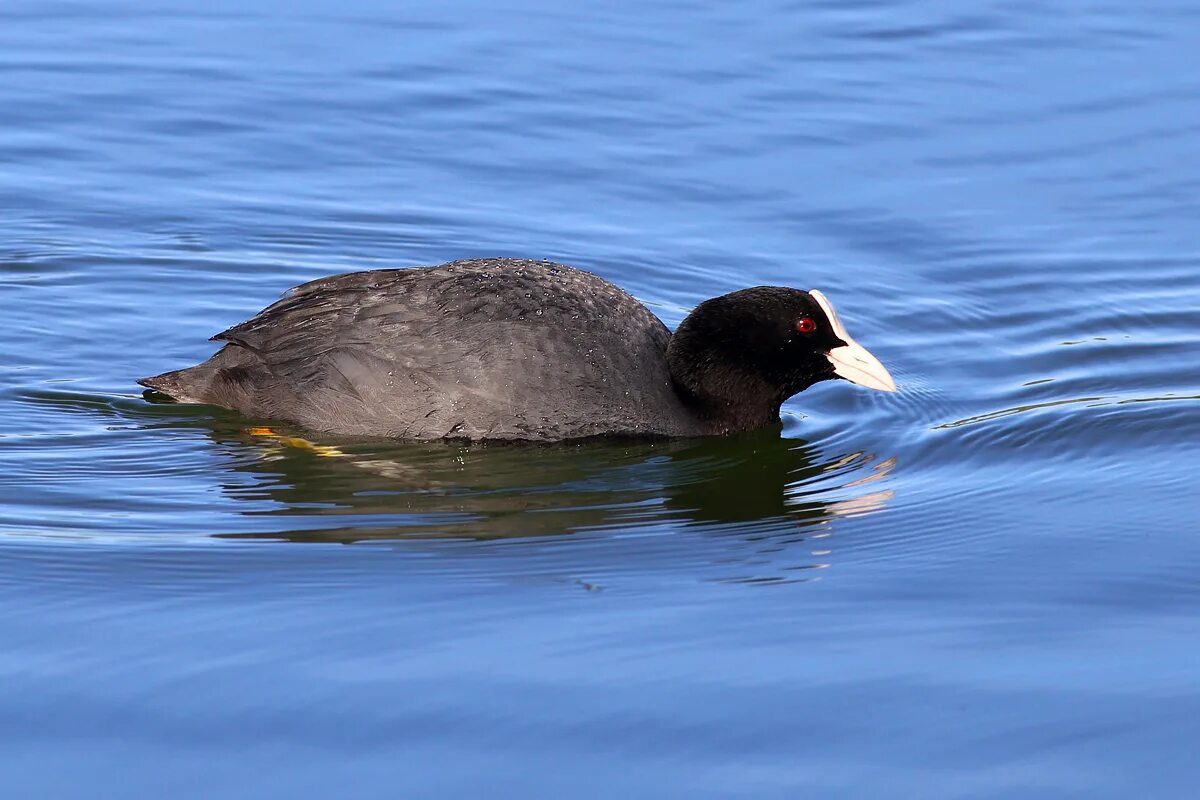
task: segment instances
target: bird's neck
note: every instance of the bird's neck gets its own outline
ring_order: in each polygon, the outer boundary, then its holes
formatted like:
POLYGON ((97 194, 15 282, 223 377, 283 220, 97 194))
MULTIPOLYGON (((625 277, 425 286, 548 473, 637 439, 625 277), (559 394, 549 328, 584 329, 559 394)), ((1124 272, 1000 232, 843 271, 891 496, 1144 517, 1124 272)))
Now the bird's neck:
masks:
POLYGON ((724 434, 753 430, 780 423, 780 407, 786 398, 781 388, 753 371, 744 367, 715 362, 672 342, 668 348, 667 359, 676 393, 689 411, 701 420, 707 434, 724 434))

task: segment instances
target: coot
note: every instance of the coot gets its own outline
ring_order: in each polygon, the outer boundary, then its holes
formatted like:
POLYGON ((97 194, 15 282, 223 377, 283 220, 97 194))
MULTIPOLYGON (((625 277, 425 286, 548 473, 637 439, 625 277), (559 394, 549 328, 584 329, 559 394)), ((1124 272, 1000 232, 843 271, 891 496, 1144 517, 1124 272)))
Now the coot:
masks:
POLYGON ((673 333, 629 293, 593 274, 552 262, 509 259, 475 259, 419 268, 365 271, 332 276, 300 285, 251 319, 212 337, 226 345, 201 365, 144 379, 138 382, 179 402, 214 404, 260 418, 285 420, 328 433, 419 439, 489 439, 556 440, 603 435, 662 436, 720 435, 778 424, 781 404, 789 397, 822 380, 839 378, 882 391, 896 390, 887 369, 848 335, 829 301, 820 292, 778 287, 751 287, 702 302, 673 333))

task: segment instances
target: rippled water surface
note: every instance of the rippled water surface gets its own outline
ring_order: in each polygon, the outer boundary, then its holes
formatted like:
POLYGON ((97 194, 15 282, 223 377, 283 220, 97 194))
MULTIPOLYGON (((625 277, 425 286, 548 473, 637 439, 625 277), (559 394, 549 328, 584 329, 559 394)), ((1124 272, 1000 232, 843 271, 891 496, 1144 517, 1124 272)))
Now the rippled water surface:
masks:
POLYGON ((30 2, 0 6, 0 786, 5 797, 1194 797, 1200 724, 1200 457, 1200 13, 1194 3, 833 2, 497 4, 30 2), (673 326, 701 299, 753 284, 822 288, 899 381, 896 396, 823 383, 787 404, 784 431, 723 440, 538 446, 474 446, 335 441, 211 408, 147 404, 133 380, 208 357, 210 335, 253 314, 291 285, 336 271, 433 263, 488 254, 558 259, 619 282, 673 326))

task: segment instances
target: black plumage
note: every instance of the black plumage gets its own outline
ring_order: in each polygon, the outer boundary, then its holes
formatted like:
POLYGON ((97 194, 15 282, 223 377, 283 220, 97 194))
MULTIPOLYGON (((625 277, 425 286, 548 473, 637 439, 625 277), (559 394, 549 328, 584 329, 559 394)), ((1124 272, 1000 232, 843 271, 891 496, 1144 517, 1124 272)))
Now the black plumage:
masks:
POLYGON ((687 436, 725 433, 779 423, 779 404, 816 381, 836 377, 826 351, 843 343, 821 306, 809 293, 775 286, 745 290, 701 303, 675 334, 631 295, 595 275, 551 262, 481 258, 432 267, 347 273, 302 284, 249 320, 212 337, 226 345, 203 364, 138 381, 176 401, 215 404, 261 418, 288 420, 322 432, 416 439, 444 438, 554 440, 602 435, 687 436), (797 319, 818 319, 816 332, 799 333, 797 319))

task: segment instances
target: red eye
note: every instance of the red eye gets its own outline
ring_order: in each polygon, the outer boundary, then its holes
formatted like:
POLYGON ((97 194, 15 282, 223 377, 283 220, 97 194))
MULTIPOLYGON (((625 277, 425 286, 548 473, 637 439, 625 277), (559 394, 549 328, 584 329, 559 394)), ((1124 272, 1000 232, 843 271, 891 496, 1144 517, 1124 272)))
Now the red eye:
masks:
POLYGON ((816 324, 813 319, 805 317, 797 321, 795 326, 797 331, 803 334, 809 334, 816 330, 816 324))

